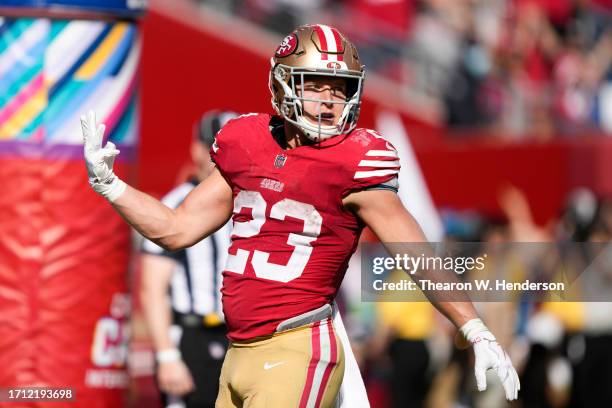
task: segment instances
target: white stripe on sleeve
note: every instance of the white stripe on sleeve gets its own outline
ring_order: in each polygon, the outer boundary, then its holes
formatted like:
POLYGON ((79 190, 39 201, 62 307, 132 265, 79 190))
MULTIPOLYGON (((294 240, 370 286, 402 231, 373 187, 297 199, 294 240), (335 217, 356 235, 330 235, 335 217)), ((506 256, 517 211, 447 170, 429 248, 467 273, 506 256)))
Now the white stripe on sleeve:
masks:
POLYGON ((397 151, 387 150, 371 150, 366 153, 366 156, 374 156, 389 157, 398 158, 398 154, 397 151))
POLYGON ((396 170, 386 169, 384 170, 359 171, 356 172, 354 177, 355 179, 359 179, 373 177, 377 177, 389 175, 394 174, 398 174, 400 170, 396 170))
POLYGON ((384 168, 391 167, 400 167, 400 165, 399 160, 392 161, 378 160, 361 160, 358 166, 369 167, 380 167, 384 168))

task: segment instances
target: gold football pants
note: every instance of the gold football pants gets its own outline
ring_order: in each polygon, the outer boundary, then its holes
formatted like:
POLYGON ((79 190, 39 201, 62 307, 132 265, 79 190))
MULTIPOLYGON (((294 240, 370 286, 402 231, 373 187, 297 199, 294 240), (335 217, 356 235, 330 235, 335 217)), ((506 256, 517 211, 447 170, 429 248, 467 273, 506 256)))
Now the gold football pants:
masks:
POLYGON ((268 338, 250 342, 235 342, 231 344, 225 358, 221 372, 219 393, 216 402, 216 408, 279 408, 334 407, 338 395, 344 372, 344 353, 340 342, 336 335, 330 318, 275 334, 268 338))

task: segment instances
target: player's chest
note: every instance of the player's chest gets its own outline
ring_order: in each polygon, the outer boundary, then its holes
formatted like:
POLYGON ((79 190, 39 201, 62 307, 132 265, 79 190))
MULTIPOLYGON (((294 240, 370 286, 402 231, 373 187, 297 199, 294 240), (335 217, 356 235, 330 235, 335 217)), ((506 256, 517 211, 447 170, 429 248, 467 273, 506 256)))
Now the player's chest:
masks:
POLYGON ((243 157, 244 163, 243 169, 236 179, 235 185, 241 190, 255 191, 272 201, 285 198, 308 203, 320 207, 329 205, 340 199, 341 169, 324 154, 318 154, 318 152, 288 151, 267 148, 250 157, 243 157))

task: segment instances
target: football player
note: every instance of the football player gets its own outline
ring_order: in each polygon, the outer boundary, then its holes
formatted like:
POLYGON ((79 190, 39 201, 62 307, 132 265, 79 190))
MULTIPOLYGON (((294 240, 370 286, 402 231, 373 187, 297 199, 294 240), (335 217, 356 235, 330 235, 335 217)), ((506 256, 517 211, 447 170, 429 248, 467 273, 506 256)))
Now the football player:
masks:
MULTIPOLYGON (((224 312, 231 344, 222 367, 217 407, 334 407, 344 370, 343 351, 331 321, 331 306, 363 227, 367 224, 383 243, 425 242, 423 232, 397 198, 399 159, 395 148, 375 131, 357 128, 365 72, 354 45, 336 29, 325 25, 305 25, 285 37, 272 58, 269 84, 276 115, 248 114, 228 122, 217 136, 210 153, 216 165, 211 175, 193 190, 175 211, 155 199, 127 185, 114 174, 111 166, 118 151, 112 143, 101 146, 105 125, 97 125, 93 111, 81 119, 85 143, 85 156, 91 187, 109 201, 120 214, 144 236, 170 251, 188 247, 209 235, 232 218, 234 224, 222 290, 224 312)), ((470 302, 434 302, 435 306, 456 325, 475 349, 476 377, 479 390, 486 388, 485 371, 493 368, 500 377, 508 400, 516 399, 519 386, 518 377, 509 358, 480 319, 470 302)))

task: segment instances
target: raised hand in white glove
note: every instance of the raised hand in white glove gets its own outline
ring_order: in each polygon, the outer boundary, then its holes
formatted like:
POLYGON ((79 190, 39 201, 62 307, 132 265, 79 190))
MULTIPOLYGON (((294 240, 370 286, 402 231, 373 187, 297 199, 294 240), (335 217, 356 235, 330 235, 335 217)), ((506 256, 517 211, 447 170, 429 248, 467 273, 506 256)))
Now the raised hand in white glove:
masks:
POLYGON ((488 329, 480 319, 472 319, 463 325, 460 330, 465 337, 473 346, 475 357, 475 374, 478 391, 483 391, 487 388, 486 379, 486 371, 490 369, 495 370, 501 381, 505 392, 506 399, 510 401, 517 399, 520 388, 520 384, 518 375, 508 355, 497 342, 495 337, 488 329))
POLYGON ((113 165, 115 157, 119 152, 114 144, 110 141, 103 147, 101 146, 105 129, 105 124, 96 124, 96 117, 94 112, 90 110, 88 113, 80 118, 84 142, 84 155, 90 184, 94 190, 112 202, 118 198, 126 189, 126 184, 115 175, 113 171, 113 165))

